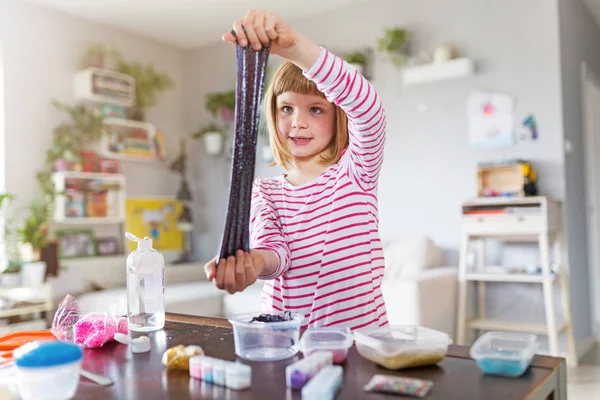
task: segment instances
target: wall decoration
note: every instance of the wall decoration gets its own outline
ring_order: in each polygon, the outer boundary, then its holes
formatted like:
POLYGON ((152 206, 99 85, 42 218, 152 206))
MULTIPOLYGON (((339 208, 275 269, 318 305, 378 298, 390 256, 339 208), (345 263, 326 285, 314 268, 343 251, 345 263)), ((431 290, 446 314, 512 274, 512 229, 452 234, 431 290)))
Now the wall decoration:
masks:
POLYGON ((155 134, 154 140, 155 152, 156 156, 159 160, 164 161, 166 158, 166 150, 164 136, 163 132, 161 130, 157 130, 155 134))
POLYGON ((514 116, 515 100, 511 95, 490 92, 476 91, 471 94, 468 99, 467 111, 469 135, 469 142, 472 147, 483 148, 495 148, 511 146, 515 144, 515 127, 514 116))
POLYGON ((538 134, 537 123, 534 115, 531 114, 526 116, 522 123, 521 128, 521 140, 538 140, 538 134))
MULTIPOLYGON (((182 211, 183 206, 176 198, 128 198, 126 202, 126 230, 133 233, 139 237, 150 237, 153 241, 153 247, 158 250, 169 250, 178 251, 182 249, 183 245, 183 234, 177 225, 178 218, 182 211)), ((134 251, 138 244, 132 242, 128 242, 129 251, 134 251)))
POLYGON ((119 243, 117 239, 113 237, 103 237, 96 239, 96 252, 98 256, 104 256, 115 255, 119 253, 119 243))
POLYGON ((55 235, 59 243, 60 251, 60 258, 88 257, 96 256, 96 248, 94 235, 92 229, 67 229, 63 230, 59 230, 55 231, 55 235))

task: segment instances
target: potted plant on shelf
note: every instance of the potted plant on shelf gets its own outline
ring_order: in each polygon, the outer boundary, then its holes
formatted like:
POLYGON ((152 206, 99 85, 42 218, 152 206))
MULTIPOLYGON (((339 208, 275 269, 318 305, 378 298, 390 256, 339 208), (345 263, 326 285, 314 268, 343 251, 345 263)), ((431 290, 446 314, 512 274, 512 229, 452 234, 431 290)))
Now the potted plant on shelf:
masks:
POLYGON ((221 153, 224 142, 224 138, 225 134, 216 124, 212 123, 191 134, 194 139, 202 139, 204 146, 205 150, 208 154, 215 155, 221 153))
POLYGON ((363 52, 357 51, 348 54, 344 57, 345 61, 354 66, 358 71, 361 75, 364 75, 365 66, 367 61, 366 56, 363 52))
POLYGON ((222 119, 227 122, 232 122, 235 117, 235 104, 236 100, 235 95, 235 91, 229 91, 225 92, 216 92, 208 93, 206 97, 206 108, 213 117, 217 118, 219 114, 222 119))
POLYGON ((380 52, 387 53, 390 57, 393 63, 397 66, 403 66, 408 60, 408 48, 410 36, 409 32, 405 29, 401 28, 384 28, 384 33, 382 37, 377 40, 377 48, 380 52))
POLYGON ((153 65, 144 65, 140 63, 130 63, 118 56, 116 67, 117 71, 131 76, 135 79, 135 105, 129 110, 130 118, 139 121, 145 121, 145 113, 147 109, 157 104, 159 95, 169 89, 174 88, 174 82, 168 74, 157 71, 153 65))
POLYGON ((36 262, 40 260, 40 253, 42 248, 46 246, 47 242, 48 229, 48 225, 50 217, 48 205, 43 201, 36 201, 31 204, 28 211, 28 215, 23 223, 23 226, 16 230, 19 237, 19 241, 18 245, 19 251, 19 257, 22 261, 31 262, 36 262))
POLYGON ((114 49, 110 46, 105 44, 91 44, 86 46, 86 51, 84 55, 83 63, 83 67, 86 68, 92 67, 105 69, 109 69, 113 66, 108 64, 108 60, 111 58, 118 58, 120 55, 118 51, 114 49))

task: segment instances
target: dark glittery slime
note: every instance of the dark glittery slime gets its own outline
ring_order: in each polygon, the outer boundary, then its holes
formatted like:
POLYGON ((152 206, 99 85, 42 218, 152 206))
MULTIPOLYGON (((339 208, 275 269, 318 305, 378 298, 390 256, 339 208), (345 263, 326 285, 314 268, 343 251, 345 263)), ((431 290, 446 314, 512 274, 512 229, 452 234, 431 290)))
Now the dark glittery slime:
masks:
POLYGON ((219 260, 234 255, 237 250, 249 251, 249 230, 250 210, 256 155, 260 113, 260 107, 263 91, 267 63, 269 55, 270 46, 263 46, 259 52, 248 46, 244 48, 236 43, 237 67, 236 101, 235 108, 235 128, 232 167, 231 172, 227 213, 217 264, 219 260))

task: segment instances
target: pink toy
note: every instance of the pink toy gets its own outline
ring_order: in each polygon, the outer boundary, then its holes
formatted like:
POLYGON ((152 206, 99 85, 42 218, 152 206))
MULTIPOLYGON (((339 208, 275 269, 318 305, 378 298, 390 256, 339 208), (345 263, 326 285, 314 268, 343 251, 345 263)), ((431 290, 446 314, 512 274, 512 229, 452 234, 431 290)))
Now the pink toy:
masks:
POLYGON ((73 327, 73 339, 74 343, 83 345, 88 348, 99 347, 114 339, 114 335, 117 331, 117 325, 114 319, 109 316, 101 314, 90 313, 81 318, 73 327))

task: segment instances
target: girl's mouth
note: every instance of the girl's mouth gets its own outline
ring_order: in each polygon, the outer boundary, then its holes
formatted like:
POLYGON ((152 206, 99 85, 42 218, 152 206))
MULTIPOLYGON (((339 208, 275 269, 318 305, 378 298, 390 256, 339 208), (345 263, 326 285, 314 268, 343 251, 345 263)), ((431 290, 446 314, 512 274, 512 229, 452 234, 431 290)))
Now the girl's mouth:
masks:
POLYGON ((299 145, 300 146, 308 144, 312 139, 312 138, 296 136, 297 137, 290 137, 290 138, 295 145, 299 145))

